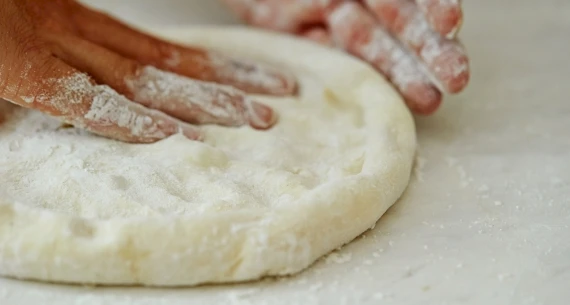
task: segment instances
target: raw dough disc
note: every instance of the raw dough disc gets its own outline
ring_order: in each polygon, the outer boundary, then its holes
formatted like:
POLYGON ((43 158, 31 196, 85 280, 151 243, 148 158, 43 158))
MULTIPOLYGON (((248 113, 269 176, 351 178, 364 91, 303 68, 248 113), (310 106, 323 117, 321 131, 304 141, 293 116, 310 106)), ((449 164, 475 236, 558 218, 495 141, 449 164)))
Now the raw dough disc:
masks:
POLYGON ((59 122, 40 113, 17 108, 1 101, 0 151, 0 273, 7 276, 61 282, 104 284, 182 285, 249 280, 268 275, 283 275, 300 271, 328 252, 348 242, 372 226, 399 197, 408 183, 416 142, 412 117, 397 94, 387 82, 368 66, 344 54, 287 36, 243 28, 194 28, 162 31, 160 35, 185 43, 200 45, 232 54, 266 61, 294 72, 302 85, 300 97, 279 98, 257 97, 279 111, 280 123, 267 133, 244 128, 206 127, 206 143, 193 142, 177 135, 151 145, 131 145, 89 135, 76 129, 62 128, 59 122))

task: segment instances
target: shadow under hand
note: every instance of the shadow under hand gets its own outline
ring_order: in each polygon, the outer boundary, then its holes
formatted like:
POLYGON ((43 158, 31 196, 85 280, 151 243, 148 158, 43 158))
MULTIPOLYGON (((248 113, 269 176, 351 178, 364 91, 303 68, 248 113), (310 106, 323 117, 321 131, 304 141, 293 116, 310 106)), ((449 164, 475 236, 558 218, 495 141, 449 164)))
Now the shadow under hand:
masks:
POLYGON ((12 116, 13 116, 18 109, 20 109, 20 107, 13 104, 5 100, 1 99, 0 100, 0 127, 12 116))

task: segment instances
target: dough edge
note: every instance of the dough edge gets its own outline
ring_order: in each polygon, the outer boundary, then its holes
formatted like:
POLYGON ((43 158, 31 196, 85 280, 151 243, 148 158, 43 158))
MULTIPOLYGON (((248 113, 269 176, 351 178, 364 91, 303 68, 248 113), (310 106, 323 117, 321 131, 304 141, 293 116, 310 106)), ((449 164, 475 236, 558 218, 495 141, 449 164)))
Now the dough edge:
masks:
POLYGON ((249 56, 303 66, 320 77, 339 96, 350 96, 366 106, 365 119, 368 135, 366 158, 361 173, 319 187, 293 205, 265 213, 254 210, 233 211, 181 217, 167 216, 102 220, 92 220, 35 209, 0 197, 0 274, 12 277, 55 282, 110 285, 187 286, 201 284, 254 280, 264 276, 293 274, 306 268, 322 256, 352 240, 373 226, 389 207, 398 200, 409 182, 416 145, 415 128, 411 114, 395 90, 371 67, 345 54, 285 35, 242 27, 194 27, 152 30, 152 34, 183 43, 188 42, 226 52, 236 49, 246 50, 249 56), (351 92, 341 92, 334 86, 342 84, 351 88, 351 92), (331 65, 312 65, 316 58, 331 65), (262 42, 264 49, 254 49, 262 42), (349 70, 340 71, 341 66, 349 70))

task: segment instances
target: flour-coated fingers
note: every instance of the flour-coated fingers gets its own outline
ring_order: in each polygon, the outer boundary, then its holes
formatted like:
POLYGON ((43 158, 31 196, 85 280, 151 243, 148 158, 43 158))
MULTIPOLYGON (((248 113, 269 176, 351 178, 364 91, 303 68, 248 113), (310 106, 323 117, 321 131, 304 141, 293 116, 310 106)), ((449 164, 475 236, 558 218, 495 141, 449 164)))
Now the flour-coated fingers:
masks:
POLYGON ((415 0, 419 8, 423 11, 426 18, 434 30, 444 37, 451 39, 455 38, 460 29, 463 22, 463 14, 461 6, 461 0, 415 0))
POLYGON ((408 48, 414 52, 425 64, 433 75, 437 78, 440 83, 445 90, 450 93, 457 93, 464 89, 469 80, 469 64, 466 52, 464 48, 458 41, 445 38, 431 28, 423 13, 416 4, 417 3, 407 0, 364 0, 367 6, 376 16, 378 21, 384 26, 408 48))
POLYGON ((177 133, 181 133, 190 139, 199 140, 201 136, 200 131, 197 127, 184 123, 161 112, 149 109, 133 102, 106 85, 98 85, 86 74, 68 65, 60 59, 53 57, 47 57, 41 59, 35 58, 28 61, 30 67, 26 73, 28 77, 28 82, 14 85, 13 90, 3 92, 2 97, 11 102, 27 108, 35 109, 55 117, 62 121, 102 136, 126 142, 139 143, 152 143, 177 133))
POLYGON ((297 84, 294 76, 288 72, 246 59, 237 58, 201 48, 181 45, 160 39, 132 28, 104 14, 76 4, 77 12, 72 15, 80 35, 90 41, 123 56, 137 61, 142 64, 155 66, 163 70, 175 73, 199 80, 218 83, 232 86, 250 93, 277 95, 290 95, 295 93, 297 84))
POLYGON ((217 124, 229 126, 239 126, 248 124, 256 128, 265 129, 270 127, 275 121, 275 113, 268 107, 254 101, 243 92, 231 87, 192 79, 150 66, 142 65, 135 61, 121 56, 98 45, 74 36, 54 35, 45 38, 54 43, 56 55, 76 68, 89 74, 99 83, 108 85, 128 98, 149 108, 155 109, 187 122, 199 124, 217 124))
POLYGON ((330 34, 325 28, 321 27, 313 27, 305 30, 299 33, 299 35, 305 38, 322 45, 325 46, 333 46, 334 44, 332 38, 330 34))
POLYGON ((328 24, 335 43, 355 55, 367 61, 384 74, 396 87, 400 91, 409 107, 413 111, 420 114, 428 114, 434 112, 440 104, 442 97, 439 91, 420 68, 413 56, 407 53, 397 41, 393 39, 383 27, 377 24, 372 15, 368 12, 358 3, 352 2, 340 5, 328 18, 328 24))

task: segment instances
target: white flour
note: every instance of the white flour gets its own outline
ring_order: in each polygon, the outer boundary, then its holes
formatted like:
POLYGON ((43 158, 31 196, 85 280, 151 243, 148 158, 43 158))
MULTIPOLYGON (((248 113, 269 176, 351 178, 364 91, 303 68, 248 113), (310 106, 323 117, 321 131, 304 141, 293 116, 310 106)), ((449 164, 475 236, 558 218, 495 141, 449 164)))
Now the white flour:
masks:
POLYGON ((40 91, 36 96, 24 96, 20 97, 27 103, 38 103, 43 108, 63 121, 98 134, 113 134, 115 138, 130 142, 153 142, 175 133, 183 132, 187 135, 197 134, 196 128, 167 116, 163 113, 147 109, 140 105, 132 102, 108 86, 104 85, 95 85, 86 74, 77 73, 68 77, 57 79, 45 79, 45 85, 55 90, 49 94, 40 91))
POLYGON ((263 121, 256 112, 254 106, 255 102, 242 91, 226 86, 191 79, 172 73, 162 71, 151 66, 147 66, 140 71, 136 78, 127 80, 127 84, 135 96, 135 100, 151 108, 161 110, 172 115, 177 115, 192 122, 204 124, 220 124, 234 126, 238 126, 246 124, 251 120, 254 125, 267 127, 268 123, 263 121))
MULTIPOLYGON (((337 109, 320 108, 319 103, 297 103, 291 99, 265 99, 279 110, 285 121, 296 120, 297 124, 287 124, 278 126, 270 132, 258 132, 248 127, 232 129, 213 126, 205 127, 206 143, 191 141, 178 135, 152 145, 131 145, 95 136, 74 128, 63 128, 59 121, 38 112, 21 109, 4 102, 1 109, 8 120, 0 128, 3 139, 0 143, 0 172, 5 173, 0 178, 0 184, 9 195, 21 202, 62 212, 93 217, 119 217, 129 215, 174 214, 195 214, 203 211, 256 206, 278 205, 290 203, 304 190, 313 188, 329 178, 342 176, 349 172, 353 162, 359 162, 363 152, 358 144, 364 139, 345 127, 352 125, 354 112, 337 109), (308 118, 319 113, 332 118, 325 126, 308 118), (304 130, 305 137, 286 137, 285 131, 304 130), (262 181, 272 186, 257 188, 262 181), (245 134, 256 135, 243 138, 245 134), (255 147, 265 147, 261 151, 255 147)), ((99 103, 97 98, 86 118, 94 120, 113 120, 138 132, 139 120, 118 114, 114 103, 99 103)), ((327 98, 326 91, 307 91, 315 99, 327 98)), ((158 88, 149 87, 147 94, 152 94, 154 89, 166 89, 157 84, 158 88)), ((176 86, 178 82, 174 81, 169 85, 176 86)))
MULTIPOLYGON (((345 24, 359 24, 364 22, 375 28, 374 29, 370 38, 366 43, 359 45, 357 49, 351 51, 355 53, 390 77, 391 81, 402 91, 406 91, 409 85, 421 83, 426 84, 430 83, 426 75, 424 74, 414 56, 409 52, 389 34, 385 28, 379 25, 376 25, 371 16, 367 15, 370 20, 360 20, 361 16, 357 14, 358 5, 349 3, 349 4, 339 6, 329 17, 329 23, 335 27, 341 27, 345 24)), ((345 45, 345 48, 350 47, 345 45)))
POLYGON ((285 71, 279 71, 268 66, 262 66, 255 62, 248 61, 243 59, 237 60, 220 55, 214 52, 208 53, 209 64, 213 67, 218 78, 248 87, 262 88, 274 94, 278 94, 289 93, 296 83, 294 76, 289 74, 285 71))
MULTIPOLYGON (((62 128, 59 122, 43 114, 3 104, 3 112, 10 113, 0 127, 0 193, 0 274, 29 278, 77 283, 169 285, 194 285, 202 283, 244 281, 270 275, 292 274, 307 267, 321 256, 351 240, 372 226, 403 192, 409 180, 415 147, 415 132, 411 115, 392 87, 369 66, 344 54, 289 37, 244 29, 201 30, 178 32, 175 37, 211 48, 277 62, 296 74, 301 89, 298 95, 287 97, 252 96, 272 107, 279 115, 279 124, 263 132, 246 126, 237 128, 208 125, 200 127, 204 142, 192 141, 179 134, 152 144, 129 144, 91 135, 71 128, 62 128), (254 46, 257 41, 267 41, 268 47, 260 49, 254 46)), ((143 97, 167 102, 163 95, 173 96, 182 92, 203 102, 207 98, 193 91, 187 79, 146 68, 134 85, 143 97)), ((115 108, 95 103, 93 119, 112 113, 115 108)), ((121 122, 122 116, 106 116, 121 122)))

